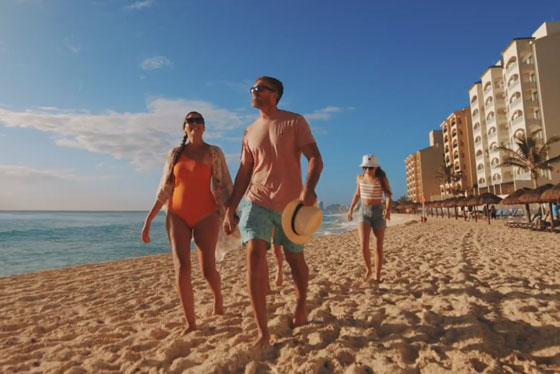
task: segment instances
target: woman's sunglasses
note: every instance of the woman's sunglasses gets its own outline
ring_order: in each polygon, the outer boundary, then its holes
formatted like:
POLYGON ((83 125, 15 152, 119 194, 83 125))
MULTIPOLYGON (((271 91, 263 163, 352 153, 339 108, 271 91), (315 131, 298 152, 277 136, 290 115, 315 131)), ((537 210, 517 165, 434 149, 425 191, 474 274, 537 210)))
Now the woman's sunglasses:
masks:
POLYGON ((188 124, 193 124, 197 123, 200 124, 204 124, 204 122, 203 118, 199 117, 192 117, 190 118, 186 118, 187 125, 188 124))
POLYGON ((375 169, 375 167, 363 167, 364 170, 371 170, 375 169))

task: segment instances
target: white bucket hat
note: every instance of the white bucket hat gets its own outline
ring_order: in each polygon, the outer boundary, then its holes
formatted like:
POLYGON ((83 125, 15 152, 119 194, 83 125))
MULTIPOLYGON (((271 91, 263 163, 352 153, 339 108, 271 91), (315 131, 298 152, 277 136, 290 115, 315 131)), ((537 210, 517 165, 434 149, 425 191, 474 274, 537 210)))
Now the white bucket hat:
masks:
POLYGON ((369 154, 363 156, 361 165, 359 166, 364 167, 380 167, 380 165, 378 159, 375 155, 369 154))
POLYGON ((309 240, 310 240, 313 235, 322 225, 323 215, 321 209, 319 209, 316 201, 314 206, 304 206, 300 201, 296 199, 287 204, 282 215, 282 227, 285 234, 289 240, 296 244, 303 244, 309 240))

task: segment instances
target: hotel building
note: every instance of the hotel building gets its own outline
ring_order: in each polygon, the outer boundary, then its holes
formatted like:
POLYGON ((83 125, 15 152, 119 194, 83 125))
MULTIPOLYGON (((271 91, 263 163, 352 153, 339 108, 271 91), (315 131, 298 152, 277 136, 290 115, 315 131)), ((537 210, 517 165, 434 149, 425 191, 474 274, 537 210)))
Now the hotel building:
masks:
POLYGON ((451 114, 440 126, 443 134, 444 156, 444 161, 446 166, 451 168, 451 172, 455 179, 450 182, 440 183, 440 194, 443 199, 463 194, 476 187, 476 177, 473 141, 473 130, 471 122, 471 109, 468 107, 451 114))
MULTIPOLYGON (((502 53, 503 60, 486 70, 480 81, 474 84, 469 91, 475 151, 477 180, 479 192, 491 192, 497 194, 508 194, 521 187, 533 187, 530 174, 515 167, 507 167, 499 166, 503 160, 504 154, 496 149, 500 144, 516 150, 515 136, 540 130, 539 137, 544 140, 560 134, 560 22, 542 24, 531 37, 514 39, 502 53)), ((548 172, 538 180, 539 184, 560 182, 560 167, 556 166, 552 173, 548 172)), ((560 155, 560 144, 556 143, 551 148, 550 156, 560 155)))
POLYGON ((439 169, 443 162, 443 140, 442 131, 438 130, 430 131, 430 147, 418 151, 408 156, 406 160, 406 168, 408 196, 410 200, 421 203, 424 196, 426 201, 439 200, 440 194, 439 181, 437 175, 439 169))
POLYGON ((510 146, 509 128, 507 119, 506 98, 504 89, 503 68, 501 61, 495 65, 488 68, 482 76, 482 80, 474 84, 469 93, 471 106, 476 172, 476 182, 479 193, 490 192, 497 194, 510 194, 514 189, 512 167, 500 166, 503 156, 503 152, 496 149, 501 145, 510 146))

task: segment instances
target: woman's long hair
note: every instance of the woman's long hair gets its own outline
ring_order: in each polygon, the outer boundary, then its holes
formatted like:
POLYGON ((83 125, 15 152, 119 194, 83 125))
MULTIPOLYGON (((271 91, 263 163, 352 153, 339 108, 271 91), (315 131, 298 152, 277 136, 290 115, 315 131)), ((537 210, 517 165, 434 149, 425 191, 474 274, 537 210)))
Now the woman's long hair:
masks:
MULTIPOLYGON (((387 181, 386 174, 381 167, 377 167, 375 171, 375 177, 378 178, 378 179, 381 184, 383 190, 386 195, 391 195, 392 193, 389 187, 386 182, 387 181)), ((365 171, 363 175, 366 175, 365 171)))
POLYGON ((375 172, 375 177, 377 177, 381 184, 384 191, 386 195, 391 195, 392 193, 389 187, 386 183, 387 179, 386 177, 386 173, 383 171, 381 167, 378 167, 375 172))
MULTIPOLYGON (((177 152, 176 152, 174 156, 172 165, 170 169, 169 175, 167 181, 167 183, 174 182, 174 173, 173 171, 175 166, 179 160, 181 155, 183 152, 186 146, 188 138, 188 135, 185 133, 179 148, 177 152)), ((183 131, 185 130, 187 123, 187 117, 192 114, 196 114, 201 117, 204 125, 205 123, 203 116, 200 113, 195 111, 190 111, 185 117, 185 119, 183 123, 183 131)))

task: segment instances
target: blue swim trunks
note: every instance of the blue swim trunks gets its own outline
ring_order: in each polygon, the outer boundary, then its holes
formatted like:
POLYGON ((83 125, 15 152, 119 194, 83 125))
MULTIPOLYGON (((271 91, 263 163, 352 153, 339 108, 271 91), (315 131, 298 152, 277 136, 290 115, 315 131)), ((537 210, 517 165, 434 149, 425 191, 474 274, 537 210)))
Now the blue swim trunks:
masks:
POLYGON ((239 226, 242 238, 242 242, 244 246, 247 241, 255 239, 260 239, 266 241, 268 245, 266 249, 270 249, 271 239, 274 244, 283 246, 287 251, 295 253, 303 252, 305 245, 296 244, 290 241, 286 236, 282 228, 282 211, 270 210, 251 202, 245 201, 241 204, 240 215, 240 219, 239 226))

